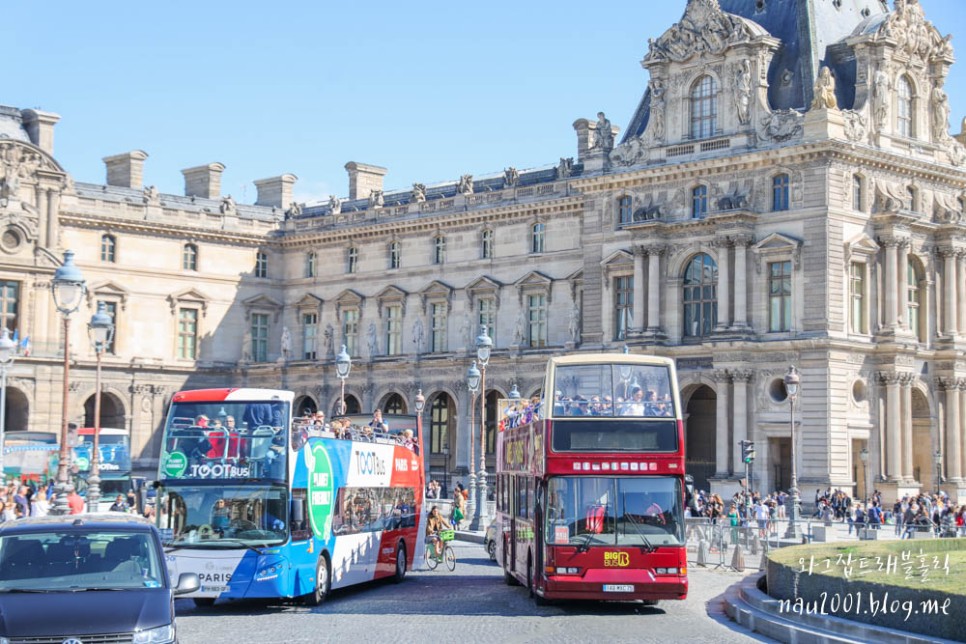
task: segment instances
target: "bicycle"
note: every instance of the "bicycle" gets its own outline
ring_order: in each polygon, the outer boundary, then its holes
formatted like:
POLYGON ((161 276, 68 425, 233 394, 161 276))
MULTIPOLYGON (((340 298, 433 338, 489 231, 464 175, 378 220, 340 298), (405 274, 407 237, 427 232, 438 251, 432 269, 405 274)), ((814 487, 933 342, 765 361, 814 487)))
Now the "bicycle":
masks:
POLYGON ((426 564, 430 570, 435 570, 438 565, 444 562, 449 571, 454 571, 456 564, 456 555, 449 542, 455 539, 455 530, 442 530, 437 534, 437 538, 443 543, 443 548, 439 555, 436 554, 434 540, 427 541, 425 555, 426 564))

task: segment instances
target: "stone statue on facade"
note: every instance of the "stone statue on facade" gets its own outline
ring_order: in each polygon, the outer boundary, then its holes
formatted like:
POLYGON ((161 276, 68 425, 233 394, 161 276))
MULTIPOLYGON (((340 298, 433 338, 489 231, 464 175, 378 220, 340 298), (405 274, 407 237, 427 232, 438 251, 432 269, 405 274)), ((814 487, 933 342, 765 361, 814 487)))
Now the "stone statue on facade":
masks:
POLYGON ((247 362, 251 362, 253 358, 253 337, 250 329, 247 328, 243 336, 242 345, 242 361, 247 362))
POLYGON ((367 342, 370 361, 373 360, 376 354, 377 346, 377 330, 374 322, 370 321, 367 332, 367 342))
POLYGON ((665 95, 666 91, 662 83, 659 79, 651 79, 649 86, 651 95, 649 125, 648 129, 655 142, 663 142, 665 135, 665 95))
POLYGON ((518 184, 519 180, 519 173, 514 167, 510 167, 504 170, 504 188, 513 188, 518 184))
POLYGON ((580 336, 580 321, 581 316, 580 309, 577 303, 574 301, 570 316, 568 329, 570 334, 571 340, 575 346, 579 344, 580 336))
POLYGON ((330 195, 328 204, 332 215, 337 215, 341 213, 342 205, 341 199, 334 195, 330 195))
POLYGON ((143 202, 147 205, 160 205, 160 195, 158 189, 153 185, 149 186, 146 186, 143 191, 143 202))
POLYGON ((872 110, 875 127, 881 130, 887 123, 889 112, 889 107, 891 96, 890 92, 891 88, 888 75, 884 70, 880 69, 875 72, 873 84, 872 110))
POLYGON ((573 172, 573 157, 569 158, 560 158, 560 161, 557 167, 557 178, 560 179, 569 178, 573 172))
POLYGON ((281 356, 284 360, 289 361, 292 350, 292 338, 288 327, 284 327, 281 336, 281 356))
POLYGON ((593 149, 603 150, 605 153, 609 153, 614 147, 614 136, 611 122, 606 117, 604 112, 598 112, 597 126, 595 132, 593 149))
POLYGON ((384 192, 381 190, 372 190, 369 196, 368 204, 370 209, 375 208, 382 208, 384 205, 384 192))
POLYGON ((415 351, 417 355, 421 353, 424 339, 424 330, 421 318, 417 318, 413 325, 413 342, 415 347, 415 351))
POLYGON ((289 207, 285 214, 287 218, 295 218, 301 216, 302 212, 302 208, 296 201, 291 202, 289 207))
POLYGON ((414 203, 424 203, 426 200, 426 186, 421 183, 415 183, 412 185, 411 200, 414 203))
POLYGON ((469 174, 464 174, 459 178, 457 190, 459 194, 465 195, 469 195, 473 194, 473 177, 469 174))
POLYGON ((820 72, 814 88, 814 98, 810 109, 838 109, 837 101, 835 93, 835 82, 830 70, 827 66, 823 66, 820 72))
POLYGON ((20 178, 16 169, 8 168, 0 184, 0 199, 9 200, 19 200, 20 178))
POLYGON ((941 142, 948 138, 950 108, 947 95, 943 88, 943 84, 941 80, 937 80, 936 84, 931 93, 931 113, 933 140, 936 142, 941 142))
POLYGON ((518 346, 523 343, 524 335, 524 315, 522 311, 521 311, 517 318, 515 323, 514 334, 514 344, 518 346))
POLYGON ((323 335, 324 341, 324 358, 328 358, 334 355, 334 348, 333 344, 334 338, 334 329, 332 324, 327 324, 323 335))
POLYGON ((747 59, 738 64, 735 80, 735 95, 736 109, 739 122, 743 125, 748 124, 750 117, 750 109, 752 89, 751 84, 751 66, 747 59))
POLYGON ((236 203, 231 196, 232 195, 228 195, 222 199, 219 209, 221 214, 231 216, 237 214, 236 203))

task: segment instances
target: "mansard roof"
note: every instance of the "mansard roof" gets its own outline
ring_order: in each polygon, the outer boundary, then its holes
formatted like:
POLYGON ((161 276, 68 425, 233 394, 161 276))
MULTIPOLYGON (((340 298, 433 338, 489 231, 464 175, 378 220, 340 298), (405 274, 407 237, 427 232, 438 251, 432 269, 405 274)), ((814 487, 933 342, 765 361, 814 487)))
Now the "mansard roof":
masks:
POLYGON ((21 110, 11 107, 0 105, 0 139, 10 139, 30 143, 29 135, 24 127, 21 110))

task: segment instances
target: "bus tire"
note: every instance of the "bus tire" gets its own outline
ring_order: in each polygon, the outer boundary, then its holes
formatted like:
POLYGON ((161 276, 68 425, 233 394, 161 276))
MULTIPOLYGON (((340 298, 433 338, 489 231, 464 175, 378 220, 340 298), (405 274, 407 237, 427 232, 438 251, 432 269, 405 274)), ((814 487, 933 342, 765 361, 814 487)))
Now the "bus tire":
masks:
POLYGON ((536 605, 541 606, 546 605, 546 600, 535 592, 534 587, 535 574, 532 556, 532 554, 528 554, 527 577, 528 596, 533 600, 536 605))
POLYGON ((502 566, 504 583, 509 586, 518 586, 519 582, 509 571, 507 563, 507 554, 509 550, 506 543, 504 543, 503 556, 503 562, 502 566))
POLYGON ((395 573, 393 577, 394 583, 399 583, 403 581, 406 575, 407 569, 407 561, 406 557, 407 553, 404 542, 400 541, 396 550, 396 556, 395 573))
POLYGON ((201 608, 209 608, 213 606, 216 600, 215 598, 194 598, 193 600, 196 607, 201 608))
POLYGON ((331 576, 328 558, 325 554, 321 554, 317 562, 315 578, 315 587, 313 591, 306 596, 306 603, 312 606, 319 606, 324 603, 329 593, 330 589, 331 576))

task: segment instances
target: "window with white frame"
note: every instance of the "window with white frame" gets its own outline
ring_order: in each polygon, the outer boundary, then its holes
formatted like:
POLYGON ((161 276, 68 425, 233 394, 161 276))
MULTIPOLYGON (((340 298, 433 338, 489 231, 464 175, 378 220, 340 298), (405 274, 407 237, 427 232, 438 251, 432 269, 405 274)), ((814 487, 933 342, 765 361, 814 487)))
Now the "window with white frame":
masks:
POLYGON ((251 353, 253 362, 268 362, 268 356, 269 313, 252 313, 250 317, 250 327, 252 342, 251 353))
POLYGON ((432 325, 431 330, 431 352, 443 352, 447 351, 447 320, 448 306, 444 301, 443 303, 433 303, 431 306, 432 325))
POLYGON ((317 254, 313 251, 311 251, 306 254, 305 261, 305 277, 311 278, 317 276, 317 254))
POLYGON ((101 238, 101 250, 100 248, 101 261, 107 263, 116 263, 116 239, 113 235, 105 234, 101 238))
POLYGON ((537 348, 546 347, 548 343, 547 314, 547 297, 543 294, 532 294, 527 297, 528 333, 528 346, 532 348, 537 348))
POLYGON ((924 319, 925 313, 924 298, 925 290, 923 282, 924 271, 917 257, 909 254, 907 263, 906 302, 906 318, 909 329, 919 342, 926 342, 925 331, 927 325, 924 319))
POLYGON ((900 136, 911 138, 915 136, 914 123, 914 99, 913 90, 911 82, 907 76, 901 76, 898 80, 896 87, 897 95, 897 131, 900 136))
POLYGON ((360 316, 360 310, 357 308, 347 308, 342 311, 342 328, 343 342, 346 346, 346 350, 350 356, 357 356, 359 346, 358 339, 360 316))
POLYGON ((773 177, 773 205, 772 210, 776 212, 789 210, 789 186, 790 182, 789 175, 785 174, 780 174, 773 177))
POLYGON ((392 241, 389 246, 389 268, 393 270, 395 269, 399 269, 401 265, 401 244, 397 241, 392 241))
POLYGON ((355 247, 350 247, 347 251, 347 273, 353 274, 358 272, 358 256, 359 250, 355 247))
POLYGON ((104 311, 111 319, 114 329, 114 333, 112 333, 108 342, 103 349, 105 353, 113 355, 116 353, 117 321, 118 304, 115 300, 97 300, 97 306, 104 305, 104 311))
POLYGON ((392 304, 385 307, 386 341, 387 355, 393 356, 403 354, 402 337, 402 329, 403 323, 402 306, 399 304, 392 304))
POLYGON ((198 267, 198 248, 195 244, 190 243, 183 245, 182 266, 183 270, 193 271, 197 271, 198 267))
POLYGON ((545 252, 545 237, 546 227, 544 223, 537 222, 531 226, 531 240, 530 249, 532 254, 537 254, 545 252))
POLYGON ((708 209, 708 191, 707 187, 703 185, 699 185, 692 190, 692 218, 697 219, 703 218, 707 215, 708 209))
POLYGON ((701 253, 692 258, 685 271, 683 287, 684 322, 684 335, 688 337, 701 337, 710 335, 717 324, 717 295, 718 267, 713 258, 707 254, 701 253))
POLYGON ((632 223, 632 198, 628 195, 623 195, 618 200, 619 223, 622 225, 632 223))
POLYGON ((256 251, 255 274, 255 278, 268 278, 268 256, 266 252, 262 251, 256 251))
POLYGON ((769 332, 786 332, 791 330, 792 308, 792 261, 780 261, 768 263, 769 273, 769 332))
POLYGON ((433 264, 440 265, 444 264, 446 260, 446 241, 444 236, 437 236, 433 238, 433 264))
POLYGON ((614 301, 614 340, 625 340, 632 321, 634 292, 634 281, 632 275, 614 277, 613 281, 614 301))
POLYGON ((197 358, 198 320, 198 309, 185 307, 178 308, 178 330, 176 351, 178 359, 189 359, 193 360, 197 358))
POLYGON ((478 321, 477 336, 482 326, 485 326, 487 335, 495 342, 496 318, 496 302, 495 298, 487 297, 480 297, 477 302, 478 321))
POLYGON ((494 237, 494 233, 492 229, 486 229, 482 231, 481 240, 481 259, 493 259, 494 237))
POLYGON ((852 261, 850 265, 850 297, 851 301, 850 316, 850 327, 852 332, 858 334, 868 334, 867 293, 868 278, 867 271, 868 267, 865 262, 852 261))
POLYGON ((5 327, 12 333, 18 329, 19 323, 19 316, 21 283, 16 281, 4 280, 0 282, 0 324, 5 327))
POLYGON ((302 356, 304 360, 317 360, 317 350, 318 330, 319 316, 317 312, 303 312, 301 315, 302 337, 302 356))
POLYGON ((690 110, 690 133, 692 139, 701 139, 714 136, 717 130, 717 83, 711 75, 703 75, 692 87, 690 97, 691 101, 690 110))
POLYGON ((863 211, 863 178, 859 174, 853 175, 853 192, 852 196, 853 206, 853 210, 858 211, 863 211))

